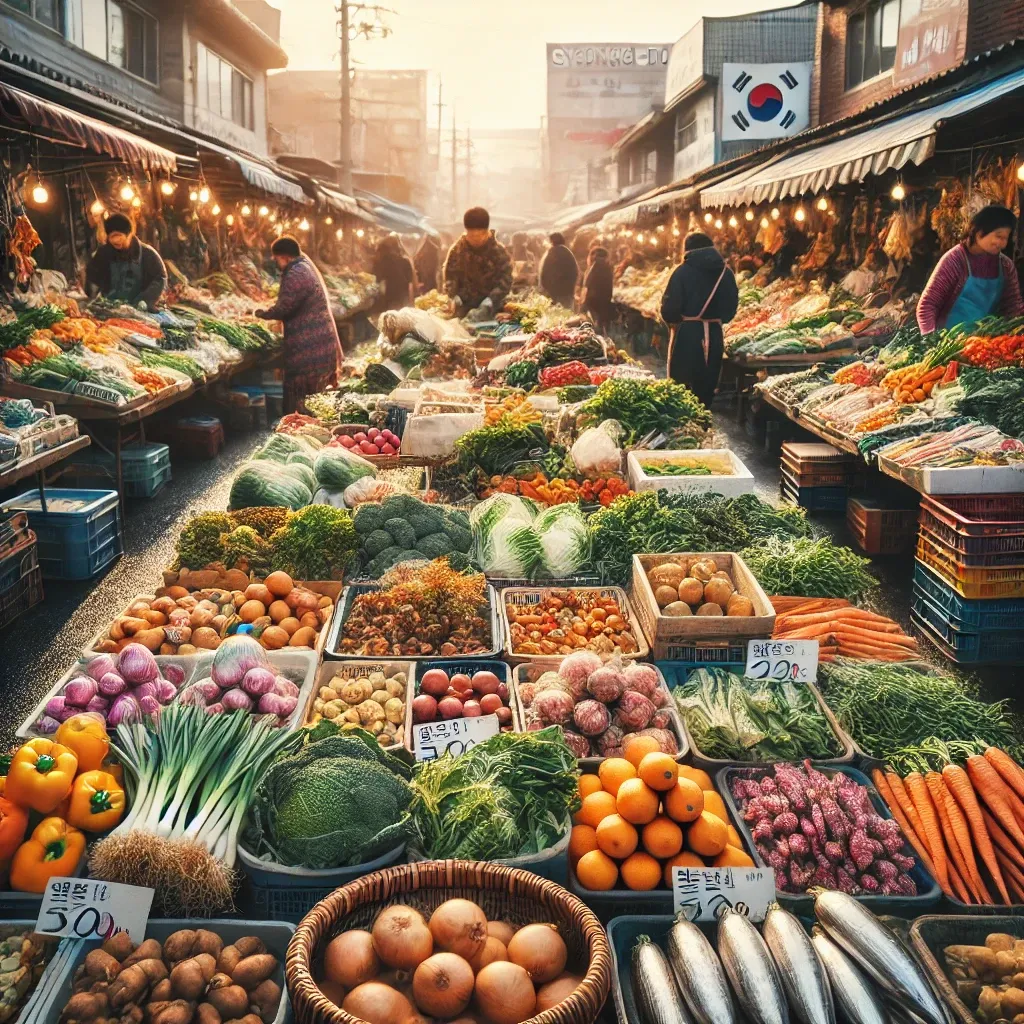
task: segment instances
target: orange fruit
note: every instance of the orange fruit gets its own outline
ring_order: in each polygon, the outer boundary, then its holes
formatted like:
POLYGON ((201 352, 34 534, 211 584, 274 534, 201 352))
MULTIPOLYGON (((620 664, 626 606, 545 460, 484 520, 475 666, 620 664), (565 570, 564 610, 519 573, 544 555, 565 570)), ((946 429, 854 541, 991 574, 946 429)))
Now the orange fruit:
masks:
POLYGON ((642 829, 642 840, 644 849, 652 855, 660 859, 671 858, 681 851, 683 843, 683 833, 679 825, 666 816, 659 816, 642 829))
POLYGON ((727 824, 727 829, 728 845, 742 850, 744 846, 743 840, 737 830, 731 824, 727 824))
POLYGON ((630 889, 640 891, 646 891, 654 889, 659 885, 662 879, 662 871, 659 862, 648 853, 640 852, 635 852, 622 864, 620 869, 623 882, 630 889))
POLYGON ((598 848, 595 828, 588 825, 574 825, 571 831, 568 850, 570 857, 574 862, 580 859, 585 854, 598 848))
POLYGON ((589 774, 581 774, 578 781, 578 790, 581 801, 592 793, 600 791, 603 787, 601 781, 597 775, 589 774))
POLYGON ((625 781, 636 777, 637 773, 636 769, 626 758, 612 757, 602 761, 598 770, 598 775, 605 791, 617 796, 620 785, 625 781))
POLYGON ((714 788, 711 777, 704 771, 687 765, 679 765, 679 776, 687 778, 694 782, 704 791, 713 790, 714 788))
POLYGON ((626 780, 620 787, 618 794, 614 799, 615 809, 628 823, 639 825, 644 825, 654 820, 658 813, 659 807, 658 793, 651 790, 640 778, 626 780))
POLYGON ((679 774, 679 767, 676 761, 670 755, 660 752, 653 752, 645 755, 637 770, 638 776, 656 791, 667 791, 675 785, 679 774))
POLYGON ((705 857, 712 857, 722 852, 727 844, 728 839, 725 821, 707 811, 703 811, 701 815, 690 826, 687 833, 687 845, 694 852, 705 857))
POLYGON ((584 824, 596 828, 604 818, 616 812, 616 798, 602 790, 590 794, 583 799, 581 808, 576 817, 576 824, 584 824))
POLYGON ((682 867, 703 868, 706 866, 704 861, 698 856, 688 851, 684 851, 679 853, 666 862, 664 869, 664 881, 666 886, 671 888, 673 884, 672 874, 675 867, 682 867))
POLYGON ((729 818, 725 803, 720 795, 715 790, 708 790, 704 792, 704 809, 723 820, 723 822, 728 822, 729 818))
POLYGON ((627 734, 623 741, 623 749, 625 758, 637 769, 646 754, 660 751, 660 746, 657 740, 649 736, 642 736, 635 734, 627 734))
POLYGON ((636 850, 639 840, 637 830, 619 814, 613 814, 603 819, 596 829, 596 839, 599 849, 609 856, 620 860, 629 856, 636 850))
POLYGON ((581 885, 587 889, 599 891, 607 891, 614 887, 618 879, 619 871, 614 861, 600 850, 593 850, 583 855, 575 866, 576 876, 581 885))
POLYGON ((696 819, 704 809, 704 795, 696 783, 689 779, 680 776, 677 780, 676 785, 664 793, 662 797, 665 813, 676 822, 690 822, 696 819))
POLYGON ((754 862, 750 856, 745 852, 728 844, 723 851, 715 857, 712 863, 716 867, 754 867, 754 862))

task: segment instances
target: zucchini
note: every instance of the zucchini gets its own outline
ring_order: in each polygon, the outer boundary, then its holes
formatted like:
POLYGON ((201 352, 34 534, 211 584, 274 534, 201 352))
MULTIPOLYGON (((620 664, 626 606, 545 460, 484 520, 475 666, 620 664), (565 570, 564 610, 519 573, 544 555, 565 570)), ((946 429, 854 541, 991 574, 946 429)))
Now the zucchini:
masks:
POLYGON ((665 954, 647 935, 641 935, 632 953, 631 966, 631 980, 634 996, 640 1015, 640 1024, 694 1024, 685 1008, 671 968, 665 954))

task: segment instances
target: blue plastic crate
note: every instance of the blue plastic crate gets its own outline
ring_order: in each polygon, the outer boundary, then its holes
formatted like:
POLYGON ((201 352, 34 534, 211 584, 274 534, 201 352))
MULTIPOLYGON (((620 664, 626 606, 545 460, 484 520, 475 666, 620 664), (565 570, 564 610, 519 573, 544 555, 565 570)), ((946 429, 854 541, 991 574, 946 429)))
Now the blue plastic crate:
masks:
MULTIPOLYGON (((125 496, 131 498, 151 498, 169 482, 172 476, 170 450, 166 444, 150 443, 133 443, 122 448, 122 477, 125 496)), ((113 476, 115 470, 115 457, 111 454, 98 450, 88 452, 86 461, 102 466, 113 476)))
POLYGON ((1019 630, 986 631, 973 633, 959 631, 950 625, 946 614, 916 590, 911 610, 911 623, 949 660, 957 664, 1024 664, 1024 637, 1019 630))
POLYGON ((30 534, 28 538, 10 551, 0 559, 0 594, 4 593, 19 583, 23 576, 38 566, 36 538, 30 534))
POLYGON ((125 496, 129 498, 151 498, 161 491, 172 478, 172 468, 168 461, 168 464, 157 467, 147 474, 143 480, 124 480, 124 488, 125 496))
POLYGON ((3 504, 4 509, 25 510, 28 514, 30 526, 36 532, 39 563, 45 578, 72 580, 90 579, 100 572, 123 553, 118 492, 114 491, 51 488, 46 491, 47 511, 43 513, 38 489, 28 491, 3 504))
POLYGON ((1024 614, 1024 598, 998 599, 968 599, 961 596, 919 560, 915 560, 913 580, 915 592, 920 592, 935 606, 941 609, 955 629, 966 632, 984 632, 994 630, 1017 629, 1024 614))
POLYGON ((781 489, 781 497, 788 503, 797 505, 810 511, 831 512, 845 512, 849 495, 849 488, 828 486, 816 487, 800 487, 794 488, 783 482, 781 489))

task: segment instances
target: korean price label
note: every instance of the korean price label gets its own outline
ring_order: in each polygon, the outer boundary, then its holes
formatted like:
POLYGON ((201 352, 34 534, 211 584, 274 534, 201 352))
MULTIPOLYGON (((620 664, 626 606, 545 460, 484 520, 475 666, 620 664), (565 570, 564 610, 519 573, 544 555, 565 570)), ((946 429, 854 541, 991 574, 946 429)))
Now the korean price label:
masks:
POLYGON ((417 724, 413 726, 415 756, 418 761, 432 760, 448 752, 454 756, 458 756, 484 740, 498 734, 500 728, 496 715, 487 715, 474 718, 460 718, 417 724))
POLYGON ((45 935, 104 940, 117 932, 127 932, 135 944, 143 942, 154 893, 154 889, 88 879, 55 877, 50 879, 42 898, 36 931, 45 935))
POLYGON ((754 679, 769 679, 805 683, 815 683, 818 662, 819 642, 814 640, 749 640, 745 675, 754 679))
POLYGON ((753 922, 762 922, 769 906, 776 899, 774 872, 770 869, 748 868, 696 868, 678 867, 673 870, 673 901, 675 914, 682 912, 689 921, 714 922, 726 908, 730 908, 744 914, 753 922))

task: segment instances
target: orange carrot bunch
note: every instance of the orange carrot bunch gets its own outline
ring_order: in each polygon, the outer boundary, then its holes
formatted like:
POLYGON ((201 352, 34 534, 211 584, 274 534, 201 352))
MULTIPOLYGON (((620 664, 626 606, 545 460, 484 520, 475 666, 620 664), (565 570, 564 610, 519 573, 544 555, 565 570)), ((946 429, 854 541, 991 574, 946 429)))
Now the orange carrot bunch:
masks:
POLYGON ((912 772, 904 778, 894 772, 875 769, 872 775, 874 783, 917 854, 947 896, 969 905, 1006 905, 1024 903, 1024 770, 1000 748, 988 747, 984 753, 968 757, 964 767, 948 763, 941 772, 912 772))

